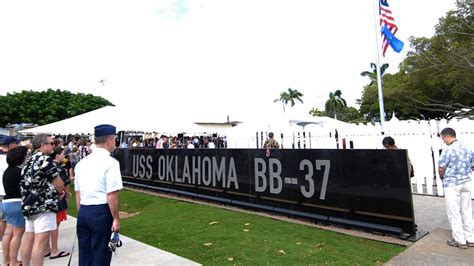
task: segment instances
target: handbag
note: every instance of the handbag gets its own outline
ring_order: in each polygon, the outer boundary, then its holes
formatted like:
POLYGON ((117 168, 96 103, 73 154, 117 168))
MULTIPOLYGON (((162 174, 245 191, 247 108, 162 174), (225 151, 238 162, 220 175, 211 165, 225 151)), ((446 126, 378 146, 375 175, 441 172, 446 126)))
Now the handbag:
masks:
POLYGON ((30 192, 23 202, 22 205, 22 211, 24 215, 25 216, 29 216, 29 212, 34 204, 36 203, 39 197, 39 193, 34 192, 30 192))

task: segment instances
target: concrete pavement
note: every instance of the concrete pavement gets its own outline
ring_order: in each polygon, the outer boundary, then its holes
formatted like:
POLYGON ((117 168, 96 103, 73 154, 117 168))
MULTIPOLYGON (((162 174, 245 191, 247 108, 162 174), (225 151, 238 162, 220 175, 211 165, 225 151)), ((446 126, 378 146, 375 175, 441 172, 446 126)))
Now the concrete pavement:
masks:
MULTIPOLYGON (((197 263, 173 254, 148 245, 122 235, 119 236, 123 243, 122 247, 118 248, 116 254, 112 256, 112 265, 187 265, 201 265, 197 263)), ((61 223, 59 237, 59 249, 71 252, 72 248, 72 254, 71 265, 78 265, 78 244, 75 232, 76 228, 76 218, 68 216, 68 221, 61 223), (73 239, 76 239, 73 249, 73 239)), ((59 265, 63 266, 68 265, 69 257, 65 257, 56 259, 50 259, 49 257, 45 259, 44 266, 53 265, 59 265)))
POLYGON ((407 250, 396 256, 384 265, 474 265, 474 248, 463 249, 451 247, 446 244, 447 240, 452 239, 451 231, 445 208, 445 199, 441 197, 424 196, 420 195, 414 195, 413 199, 415 214, 415 220, 420 230, 429 231, 429 234, 409 247, 407 250))
MULTIPOLYGON (((419 229, 425 231, 429 231, 429 234, 410 246, 407 250, 396 256, 385 265, 474 265, 474 248, 469 248, 465 250, 448 246, 445 241, 452 238, 449 222, 446 213, 444 198, 418 195, 414 195, 413 199, 415 214, 415 219, 419 229)), ((121 235, 123 246, 119 248, 117 254, 113 255, 112 260, 112 265, 199 265, 199 264, 189 260, 121 235)), ((72 251, 71 265, 78 265, 78 256, 77 239, 74 245, 74 249, 72 240, 76 238, 75 232, 76 224, 76 218, 68 216, 68 221, 62 223, 60 229, 59 246, 61 250, 72 251)), ((67 265, 69 257, 58 258, 53 260, 45 258, 45 265, 67 265)))

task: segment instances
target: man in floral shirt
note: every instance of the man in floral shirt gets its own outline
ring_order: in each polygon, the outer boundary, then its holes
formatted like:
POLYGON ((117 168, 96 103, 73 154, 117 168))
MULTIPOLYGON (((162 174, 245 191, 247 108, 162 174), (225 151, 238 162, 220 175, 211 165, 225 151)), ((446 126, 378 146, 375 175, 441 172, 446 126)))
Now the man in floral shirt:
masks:
POLYGON ((471 185, 471 176, 474 165, 474 154, 468 147, 456 140, 456 132, 451 128, 446 128, 441 131, 441 137, 443 141, 447 146, 441 153, 439 161, 439 174, 443 182, 448 219, 449 219, 452 231, 453 239, 446 241, 448 245, 465 249, 468 247, 474 247, 474 240, 472 218, 471 185))
POLYGON ((274 139, 274 135, 271 131, 268 135, 268 139, 265 142, 263 146, 263 148, 277 149, 281 147, 280 146, 278 142, 274 139))
POLYGON ((22 209, 23 213, 26 218, 25 235, 24 243, 22 243, 22 261, 28 265, 31 255, 33 264, 42 266, 48 241, 51 231, 57 229, 56 218, 56 214, 58 210, 58 200, 65 195, 64 188, 64 184, 59 175, 57 169, 53 164, 52 159, 48 156, 52 151, 54 142, 51 137, 45 134, 39 134, 32 140, 32 144, 35 151, 31 156, 22 170, 23 182, 21 185, 22 199, 22 209))

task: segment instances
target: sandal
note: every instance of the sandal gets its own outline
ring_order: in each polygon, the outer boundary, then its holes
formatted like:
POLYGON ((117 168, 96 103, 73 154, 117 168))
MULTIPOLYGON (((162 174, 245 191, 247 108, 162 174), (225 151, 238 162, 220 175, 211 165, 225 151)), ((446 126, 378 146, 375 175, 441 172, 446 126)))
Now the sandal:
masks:
POLYGON ((57 254, 59 255, 53 256, 51 256, 50 259, 55 259, 63 257, 66 257, 70 255, 70 253, 65 251, 61 251, 57 254))

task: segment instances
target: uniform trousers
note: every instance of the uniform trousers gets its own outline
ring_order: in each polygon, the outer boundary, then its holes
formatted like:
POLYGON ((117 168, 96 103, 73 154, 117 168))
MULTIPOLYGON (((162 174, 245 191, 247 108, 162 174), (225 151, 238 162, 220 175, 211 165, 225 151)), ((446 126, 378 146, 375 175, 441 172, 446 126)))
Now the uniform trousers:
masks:
POLYGON ((447 213, 448 217, 451 227, 454 240, 459 244, 474 243, 473 227, 472 220, 472 213, 471 190, 471 181, 455 186, 450 186, 445 188, 445 200, 447 209, 447 213))
POLYGON ((77 224, 77 234, 79 242, 79 265, 81 266, 110 265, 111 261, 112 252, 109 250, 108 245, 111 235, 111 228, 113 220, 108 204, 102 204, 100 205, 81 205, 78 215, 77 224))

